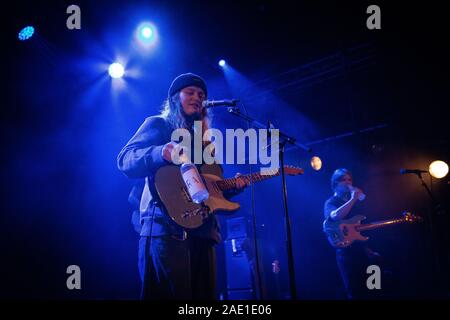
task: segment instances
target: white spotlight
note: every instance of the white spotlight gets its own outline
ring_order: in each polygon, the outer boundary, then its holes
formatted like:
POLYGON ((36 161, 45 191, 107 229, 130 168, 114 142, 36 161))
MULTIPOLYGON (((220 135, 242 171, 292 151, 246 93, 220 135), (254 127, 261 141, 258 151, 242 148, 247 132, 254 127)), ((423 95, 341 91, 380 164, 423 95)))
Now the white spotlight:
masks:
POLYGON ((115 62, 117 63, 112 63, 109 67, 108 71, 110 76, 115 79, 120 78, 124 75, 124 68, 122 64, 115 62))

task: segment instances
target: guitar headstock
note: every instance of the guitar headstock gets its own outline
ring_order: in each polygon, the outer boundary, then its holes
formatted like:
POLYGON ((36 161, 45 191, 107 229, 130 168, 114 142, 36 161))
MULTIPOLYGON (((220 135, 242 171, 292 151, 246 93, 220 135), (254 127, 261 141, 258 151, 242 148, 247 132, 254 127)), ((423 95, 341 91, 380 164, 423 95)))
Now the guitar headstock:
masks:
POLYGON ((423 218, 419 216, 417 216, 411 213, 411 212, 406 211, 402 213, 405 221, 410 223, 417 222, 422 222, 423 220, 423 218))
POLYGON ((301 174, 305 173, 303 172, 305 171, 301 168, 296 167, 292 166, 285 165, 284 168, 285 173, 288 175, 293 176, 301 174))

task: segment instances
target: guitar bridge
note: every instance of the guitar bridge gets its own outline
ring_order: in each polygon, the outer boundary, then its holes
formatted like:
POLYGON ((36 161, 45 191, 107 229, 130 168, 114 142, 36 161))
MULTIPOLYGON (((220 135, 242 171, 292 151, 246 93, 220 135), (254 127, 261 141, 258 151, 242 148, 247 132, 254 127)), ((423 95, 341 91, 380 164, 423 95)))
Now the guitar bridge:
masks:
POLYGON ((182 215, 182 218, 188 218, 201 215, 204 220, 208 215, 209 211, 209 208, 206 206, 202 206, 202 207, 194 209, 189 210, 185 210, 182 215))

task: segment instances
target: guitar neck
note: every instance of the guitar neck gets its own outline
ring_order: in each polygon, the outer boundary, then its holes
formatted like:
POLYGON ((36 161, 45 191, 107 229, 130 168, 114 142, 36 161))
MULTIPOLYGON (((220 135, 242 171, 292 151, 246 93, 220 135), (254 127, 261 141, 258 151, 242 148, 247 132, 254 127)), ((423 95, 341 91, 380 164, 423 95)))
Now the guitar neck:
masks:
POLYGON ((399 218, 401 219, 394 219, 382 221, 375 222, 361 225, 356 227, 357 232, 358 231, 362 231, 375 229, 387 226, 402 223, 407 221, 403 218, 399 218))
MULTIPOLYGON (((249 183, 261 181, 268 179, 272 177, 280 175, 280 170, 278 169, 274 169, 272 170, 268 170, 266 174, 262 175, 260 172, 240 176, 240 178, 245 180, 245 181, 249 183)), ((218 187, 223 191, 229 190, 235 188, 237 178, 230 178, 222 180, 216 182, 218 187)))

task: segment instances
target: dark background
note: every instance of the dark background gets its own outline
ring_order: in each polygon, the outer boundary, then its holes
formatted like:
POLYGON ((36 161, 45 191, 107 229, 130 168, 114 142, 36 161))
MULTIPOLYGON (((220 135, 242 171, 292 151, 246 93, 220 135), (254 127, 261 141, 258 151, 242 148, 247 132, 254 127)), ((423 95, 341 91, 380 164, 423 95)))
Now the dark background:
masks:
MULTIPOLYGON (((430 201, 416 176, 398 174, 401 167, 427 169, 430 162, 437 159, 449 162, 448 118, 446 114, 449 105, 448 74, 448 23, 442 2, 410 3, 361 2, 207 1, 75 1, 82 13, 82 30, 68 30, 66 9, 73 1, 17 1, 2 12, 3 65, 7 72, 2 78, 1 135, 2 140, 1 261, 1 297, 17 299, 137 299, 139 292, 137 265, 137 235, 131 225, 131 208, 126 199, 133 183, 116 169, 116 155, 146 117, 158 112, 173 78, 179 74, 191 71, 202 75, 208 82, 210 98, 239 97, 250 114, 264 123, 269 119, 282 130, 314 148, 311 154, 289 147, 285 162, 305 168, 304 176, 288 178, 288 197, 292 228, 297 291, 301 299, 343 299, 344 295, 331 249, 321 231, 323 203, 331 194, 329 179, 335 168, 346 167, 353 172, 355 185, 361 187, 368 197, 360 206, 370 220, 387 219, 409 210, 425 217, 430 213, 430 201), (159 42, 152 52, 143 53, 132 43, 133 32, 140 21, 152 20, 158 28, 159 42), (138 75, 125 77, 125 88, 116 88, 107 74, 107 65, 124 56, 129 69, 138 70, 138 75), (82 290, 66 290, 66 268, 74 263, 82 269, 82 290), (368 30, 366 7, 375 3, 381 7, 381 30, 368 30), (36 26, 37 34, 27 42, 17 41, 17 32, 28 23, 36 26), (311 155, 321 156, 324 166, 316 173, 308 166, 311 155), (222 57, 231 66, 224 71, 216 64, 222 57), (352 133, 344 137, 325 140, 345 133, 352 133)), ((443 273, 433 272, 429 224, 403 225, 369 233, 372 247, 381 253, 392 278, 384 292, 386 298, 415 298, 448 297, 448 212, 435 217, 434 232, 443 273)), ((255 185, 254 192, 263 279, 269 298, 274 291, 270 263, 277 258, 281 263, 279 298, 286 298, 288 290, 281 179, 274 179, 255 185)), ((246 128, 246 123, 218 108, 214 113, 215 128, 246 128)), ((434 195, 446 208, 449 188, 448 177, 432 182, 434 195)), ((243 206, 236 216, 251 217, 251 189, 236 198, 243 206)), ((223 245, 219 245, 219 291, 226 296, 223 245)), ((247 165, 225 167, 225 176, 258 169, 247 165)), ((220 217, 224 230, 228 218, 220 217)))

